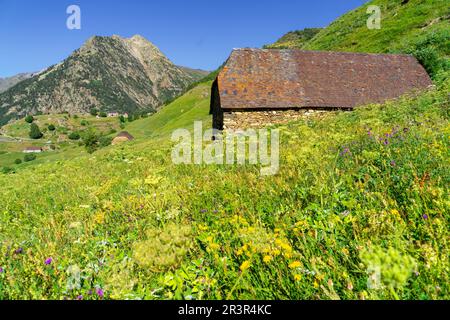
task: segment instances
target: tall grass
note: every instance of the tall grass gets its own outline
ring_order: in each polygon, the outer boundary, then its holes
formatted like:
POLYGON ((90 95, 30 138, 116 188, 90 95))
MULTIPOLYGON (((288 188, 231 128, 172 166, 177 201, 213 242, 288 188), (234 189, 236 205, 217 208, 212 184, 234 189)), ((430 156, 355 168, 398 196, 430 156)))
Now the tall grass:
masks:
POLYGON ((441 87, 416 97, 408 97, 381 105, 368 106, 351 113, 337 112, 323 119, 311 119, 282 126, 281 166, 279 174, 273 177, 260 177, 258 166, 176 166, 170 160, 172 144, 164 134, 156 140, 139 139, 131 144, 102 150, 92 156, 33 166, 11 175, 0 175, 0 299, 365 299, 446 299, 450 297, 449 261, 450 199, 448 82, 441 87))

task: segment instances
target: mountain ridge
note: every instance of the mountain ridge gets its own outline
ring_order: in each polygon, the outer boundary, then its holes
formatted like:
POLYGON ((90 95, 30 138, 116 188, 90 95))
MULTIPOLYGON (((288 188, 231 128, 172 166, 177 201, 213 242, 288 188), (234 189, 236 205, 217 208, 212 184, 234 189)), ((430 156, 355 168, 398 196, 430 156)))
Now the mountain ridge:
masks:
POLYGON ((18 83, 24 80, 28 79, 36 74, 37 73, 31 73, 23 72, 25 73, 21 73, 8 77, 0 78, 0 94, 6 91, 17 84, 18 83))
POLYGON ((204 75, 192 69, 188 70, 175 65, 152 43, 141 36, 136 35, 128 39, 113 34, 113 36, 94 36, 90 38, 78 49, 63 61, 48 68, 41 73, 16 84, 0 95, 0 125, 4 124, 11 119, 25 116, 26 114, 71 112, 76 113, 86 113, 94 109, 103 111, 134 112, 141 110, 156 110, 166 102, 180 95, 193 83, 199 80, 204 75))

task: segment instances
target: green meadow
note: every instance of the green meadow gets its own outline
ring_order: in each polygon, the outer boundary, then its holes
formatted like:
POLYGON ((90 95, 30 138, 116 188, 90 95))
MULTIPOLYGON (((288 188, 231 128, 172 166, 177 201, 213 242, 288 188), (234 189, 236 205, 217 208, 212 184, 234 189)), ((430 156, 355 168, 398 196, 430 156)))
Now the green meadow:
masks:
MULTIPOLYGON (((275 176, 261 176, 260 165, 175 165, 170 158, 175 142, 171 140, 172 131, 180 128, 193 129, 193 121, 203 121, 205 129, 211 126, 209 107, 211 82, 203 82, 150 117, 127 123, 125 129, 137 138, 129 143, 105 147, 91 154, 74 142, 56 152, 39 155, 35 161, 14 166, 9 164, 20 150, 7 143, 0 143, 0 165, 12 166, 14 171, 0 176, 0 299, 71 299, 75 300, 126 299, 261 299, 364 300, 393 299, 437 300, 450 298, 450 121, 448 49, 440 40, 448 41, 448 20, 435 20, 447 12, 443 1, 410 1, 404 5, 399 1, 371 1, 396 11, 386 18, 386 28, 376 32, 376 41, 370 42, 358 16, 366 7, 350 12, 319 33, 306 44, 306 48, 382 52, 393 49, 416 54, 433 74, 435 86, 422 93, 411 94, 379 105, 362 106, 351 112, 335 111, 322 118, 312 117, 269 129, 280 129, 280 170, 275 176), (417 15, 421 16, 422 27, 433 32, 419 33, 417 15)), ((25 138, 26 131, 22 122, 5 129, 25 138)))

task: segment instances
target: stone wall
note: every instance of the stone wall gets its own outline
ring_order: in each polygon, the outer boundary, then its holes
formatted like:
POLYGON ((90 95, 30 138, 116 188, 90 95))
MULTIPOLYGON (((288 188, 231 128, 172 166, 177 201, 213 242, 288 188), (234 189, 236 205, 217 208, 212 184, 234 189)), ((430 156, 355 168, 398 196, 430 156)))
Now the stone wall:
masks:
POLYGON ((243 111, 235 112, 225 111, 223 114, 223 130, 233 130, 255 128, 261 128, 277 124, 286 124, 295 121, 312 117, 324 117, 329 111, 310 109, 299 109, 297 110, 257 111, 243 111))

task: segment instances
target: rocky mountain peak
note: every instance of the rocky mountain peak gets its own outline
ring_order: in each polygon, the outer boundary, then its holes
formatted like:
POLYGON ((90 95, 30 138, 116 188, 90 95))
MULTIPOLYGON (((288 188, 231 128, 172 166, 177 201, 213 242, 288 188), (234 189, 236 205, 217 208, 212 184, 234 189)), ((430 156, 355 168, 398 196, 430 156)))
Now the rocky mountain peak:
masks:
POLYGON ((131 113, 141 110, 158 109, 167 101, 172 99, 183 93, 186 88, 205 74, 176 66, 152 43, 139 34, 127 39, 116 35, 110 37, 106 36, 93 36, 86 41, 81 48, 77 50, 65 60, 49 68, 42 73, 18 84, 0 95, 0 126, 10 119, 39 112, 48 113, 59 113, 63 112, 78 113, 86 113, 95 108, 103 111, 126 112, 131 113))

